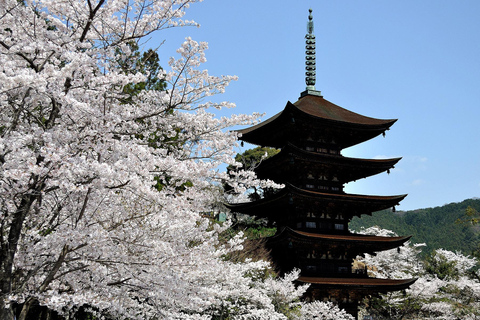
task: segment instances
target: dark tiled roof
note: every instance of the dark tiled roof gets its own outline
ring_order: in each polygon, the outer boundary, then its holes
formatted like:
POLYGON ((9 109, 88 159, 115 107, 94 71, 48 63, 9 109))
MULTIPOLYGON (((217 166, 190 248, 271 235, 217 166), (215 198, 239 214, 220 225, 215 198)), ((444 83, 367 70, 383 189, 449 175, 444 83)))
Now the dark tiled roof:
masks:
POLYGON ((406 194, 402 195, 385 196, 375 195, 344 194, 338 194, 321 192, 304 189, 299 188, 289 184, 286 186, 292 191, 297 194, 301 194, 307 196, 322 198, 328 198, 337 200, 356 201, 360 200, 381 201, 390 201, 397 200, 398 202, 402 200, 407 196, 406 194))
POLYGON ((315 117, 337 121, 344 122, 367 125, 381 125, 392 124, 397 120, 393 119, 378 119, 364 116, 354 112, 350 111, 332 103, 320 96, 306 95, 293 104, 297 107, 297 108, 305 113, 315 117))
POLYGON ((333 162, 358 163, 363 163, 382 164, 393 165, 403 158, 399 157, 386 159, 378 159, 356 158, 346 157, 338 155, 323 153, 308 151, 304 149, 297 147, 290 143, 288 143, 285 147, 281 149, 280 153, 273 156, 263 161, 262 163, 270 161, 276 157, 280 157, 279 154, 291 154, 298 158, 302 158, 314 161, 321 162, 326 162, 327 159, 333 162))
POLYGON ((408 287, 416 281, 416 279, 391 279, 369 278, 333 278, 311 277, 299 277, 297 280, 301 282, 308 283, 315 285, 324 285, 343 286, 360 287, 364 286, 371 287, 391 287, 392 290, 397 290, 408 287))
POLYGON ((286 184, 284 188, 272 196, 255 201, 249 202, 230 204, 226 204, 232 211, 241 210, 236 212, 243 212, 244 209, 249 210, 250 208, 261 207, 286 198, 290 193, 307 198, 322 200, 335 201, 353 203, 363 202, 366 203, 375 203, 379 205, 383 205, 386 207, 378 209, 379 211, 388 207, 396 205, 407 196, 406 194, 402 195, 385 196, 375 195, 342 194, 327 193, 308 190, 296 187, 290 184, 286 184))
POLYGON ((266 126, 270 123, 276 122, 275 121, 276 119, 280 117, 283 112, 283 111, 255 125, 244 129, 238 130, 236 131, 243 135, 247 134, 256 130, 257 129, 262 128, 266 126))
POLYGON ((295 230, 289 227, 284 227, 281 232, 271 237, 269 237, 267 241, 273 245, 275 243, 279 244, 287 242, 300 243, 304 246, 309 246, 313 247, 317 244, 323 246, 329 243, 333 246, 344 245, 351 248, 352 252, 374 254, 377 252, 393 249, 399 247, 411 238, 411 236, 397 237, 390 237, 355 234, 344 234, 340 233, 332 234, 328 234, 295 230), (359 251, 354 251, 354 246, 359 251))
POLYGON ((294 233, 308 237, 313 238, 330 239, 334 240, 357 241, 380 242, 404 242, 411 238, 410 236, 394 237, 377 236, 357 234, 344 235, 340 234, 322 234, 312 233, 295 230, 290 230, 294 233))
POLYGON ((320 120, 325 120, 357 125, 377 127, 387 129, 397 121, 396 119, 378 119, 369 117, 350 111, 332 103, 322 97, 310 95, 308 95, 301 98, 295 103, 288 102, 284 110, 256 125, 243 129, 237 131, 244 135, 259 129, 267 127, 272 123, 276 123, 276 120, 282 118, 282 114, 285 117, 290 117, 289 113, 292 112, 296 114, 304 114, 320 120))
POLYGON ((341 155, 315 152, 307 151, 288 143, 279 153, 261 162, 256 169, 257 175, 263 179, 267 178, 279 182, 285 182, 289 171, 293 170, 291 162, 299 159, 301 164, 303 162, 308 163, 313 172, 318 164, 335 166, 339 168, 337 174, 337 178, 344 177, 343 183, 349 182, 355 180, 383 172, 392 168, 402 158, 380 159, 369 159, 345 157, 341 155), (291 164, 286 166, 285 163, 291 164))

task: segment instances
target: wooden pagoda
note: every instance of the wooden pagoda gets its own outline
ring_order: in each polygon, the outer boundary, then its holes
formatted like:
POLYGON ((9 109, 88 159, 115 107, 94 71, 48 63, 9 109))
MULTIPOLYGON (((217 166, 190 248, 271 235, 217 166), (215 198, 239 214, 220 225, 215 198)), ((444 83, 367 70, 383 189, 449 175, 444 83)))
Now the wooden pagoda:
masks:
POLYGON ((361 143, 382 134, 392 126, 396 120, 384 120, 367 117, 342 108, 324 99, 320 92, 315 90, 315 40, 312 17, 310 10, 306 43, 306 78, 307 88, 296 103, 288 102, 281 112, 257 125, 239 131, 242 140, 254 144, 282 149, 278 154, 264 161, 255 170, 259 177, 285 184, 285 188, 260 200, 230 205, 232 211, 266 218, 277 226, 277 233, 266 241, 272 252, 272 257, 280 273, 288 272, 294 268, 302 270, 299 282, 311 284, 306 298, 313 300, 330 300, 338 303, 340 307, 357 317, 358 302, 366 296, 409 288, 415 279, 398 280, 370 278, 364 268, 357 269, 352 266, 357 255, 369 254, 399 247, 411 237, 390 237, 370 236, 351 233, 347 226, 353 217, 393 207, 407 195, 385 196, 374 196, 345 193, 343 189, 346 183, 387 171, 394 167, 400 158, 377 160, 344 157, 341 153, 342 149, 361 143))

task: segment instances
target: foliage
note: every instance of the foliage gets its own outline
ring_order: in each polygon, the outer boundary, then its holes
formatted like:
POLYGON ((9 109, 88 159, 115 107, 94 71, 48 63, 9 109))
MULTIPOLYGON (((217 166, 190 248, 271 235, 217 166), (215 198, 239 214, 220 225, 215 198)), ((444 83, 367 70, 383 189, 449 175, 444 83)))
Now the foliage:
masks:
POLYGON ((465 215, 457 220, 457 223, 464 224, 466 223, 474 225, 480 223, 480 214, 478 210, 471 206, 468 206, 466 210, 465 211, 465 215))
POLYGON ((449 280, 451 279, 458 280, 459 276, 459 271, 457 268, 457 261, 448 259, 445 256, 438 252, 434 252, 427 256, 425 260, 425 271, 429 274, 437 277, 442 280, 449 280))
MULTIPOLYGON (((267 147, 257 147, 255 148, 246 150, 242 154, 238 153, 235 157, 237 164, 235 165, 230 165, 227 167, 227 171, 230 175, 234 175, 240 172, 245 171, 253 173, 255 168, 257 168, 263 160, 267 159, 275 155, 281 151, 278 149, 267 147)), ((258 200, 267 196, 274 193, 282 185, 273 185, 271 186, 252 186, 248 193, 248 200, 253 201, 258 200)), ((227 193, 232 191, 228 188, 226 188, 227 193)))
POLYGON ((131 53, 127 55, 123 52, 117 52, 116 56, 122 57, 116 61, 124 74, 128 74, 134 72, 138 72, 146 76, 145 80, 134 83, 128 83, 123 87, 123 91, 127 96, 126 102, 132 102, 131 96, 135 96, 145 90, 163 91, 163 90, 167 89, 167 84, 161 76, 163 72, 163 70, 160 65, 158 53, 154 50, 150 49, 142 53, 139 51, 139 47, 137 43, 132 41, 126 43, 128 46, 131 53))
POLYGON ((440 207, 421 209, 409 211, 402 211, 392 212, 388 210, 373 213, 372 216, 362 216, 361 219, 357 218, 353 219, 349 226, 353 230, 359 231, 363 227, 379 226, 381 228, 392 230, 397 234, 402 235, 412 235, 412 243, 427 243, 428 245, 423 251, 422 255, 426 255, 437 249, 441 248, 452 251, 461 251, 465 253, 470 254, 477 250, 480 244, 480 240, 477 226, 456 223, 458 219, 463 219, 466 211, 469 206, 473 210, 480 211, 480 199, 469 199, 458 203, 453 203, 440 207), (448 237, 444 236, 448 233, 448 237))
MULTIPOLYGON (((242 153, 238 153, 235 157, 235 159, 239 164, 240 162, 245 170, 254 170, 262 161, 271 157, 279 153, 281 151, 278 149, 267 147, 259 147, 261 146, 250 149, 248 149, 242 153)), ((230 166, 230 170, 234 169, 230 166)))

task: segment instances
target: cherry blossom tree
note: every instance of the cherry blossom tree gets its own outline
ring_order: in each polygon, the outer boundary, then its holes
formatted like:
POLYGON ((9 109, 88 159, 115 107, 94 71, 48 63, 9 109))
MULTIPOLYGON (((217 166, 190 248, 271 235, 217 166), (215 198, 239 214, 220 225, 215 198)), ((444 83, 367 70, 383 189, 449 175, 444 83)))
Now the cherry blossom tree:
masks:
POLYGON ((301 312, 300 320, 354 320, 355 318, 331 302, 315 301, 303 305, 301 312))
MULTIPOLYGON (((478 262, 475 258, 441 249, 435 250, 433 254, 425 259, 420 257, 421 248, 426 244, 414 244, 407 242, 401 248, 380 252, 374 256, 366 254, 364 258, 359 259, 368 265, 370 275, 380 278, 391 278, 396 279, 417 278, 417 280, 410 288, 403 292, 394 292, 382 295, 381 299, 372 298, 369 302, 369 310, 381 319, 408 319, 412 318, 427 319, 474 319, 479 316, 480 304, 480 280, 477 269, 478 262)), ((376 226, 362 231, 362 233, 376 235, 391 236, 395 235, 392 231, 381 229, 376 226)))
POLYGON ((73 315, 82 308, 99 317, 139 319, 163 318, 176 319, 202 319, 230 317, 264 319, 287 319, 274 305, 281 289, 287 306, 297 300, 302 293, 283 280, 264 280, 259 276, 268 265, 265 261, 234 263, 224 258, 231 251, 241 248, 241 236, 224 243, 217 237, 228 225, 213 224, 201 214, 218 210, 223 199, 220 184, 226 182, 239 193, 253 185, 260 186, 270 184, 240 171, 233 177, 217 170, 220 163, 235 165, 233 149, 236 145, 236 134, 225 129, 235 125, 251 125, 259 118, 257 114, 217 118, 210 110, 233 107, 233 103, 208 101, 209 96, 223 92, 234 76, 212 76, 200 68, 205 59, 206 44, 187 38, 165 68, 156 75, 167 87, 134 86, 149 80, 152 75, 133 64, 126 66, 136 55, 134 47, 144 44, 145 37, 166 28, 195 23, 181 19, 192 0, 1 0, 0 6, 0 161, 0 320, 27 319, 30 306, 41 305, 60 313, 73 315))

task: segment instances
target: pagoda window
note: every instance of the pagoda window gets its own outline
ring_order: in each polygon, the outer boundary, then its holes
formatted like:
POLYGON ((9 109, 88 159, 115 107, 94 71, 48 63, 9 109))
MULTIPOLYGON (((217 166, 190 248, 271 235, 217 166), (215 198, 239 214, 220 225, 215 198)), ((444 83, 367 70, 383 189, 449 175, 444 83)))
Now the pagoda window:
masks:
POLYGON ((344 218, 343 214, 339 214, 337 217, 338 220, 344 220, 344 218))
POLYGON ((320 177, 319 175, 319 180, 328 180, 326 176, 325 175, 321 175, 320 177))
POLYGON ((306 151, 315 151, 315 148, 310 146, 307 146, 306 149, 306 151))
POLYGON ((315 188, 315 185, 311 184, 306 184, 306 188, 313 189, 315 188))
POLYGON ((315 259, 317 258, 317 254, 315 250, 313 250, 307 254, 307 258, 310 259, 315 259))
POLYGON ((316 228, 316 222, 308 221, 306 223, 306 228, 316 228))
POLYGON ((314 212, 307 212, 307 217, 310 218, 315 218, 316 216, 314 212))
POLYGON ((338 267, 338 272, 341 273, 348 273, 348 267, 347 267, 342 266, 338 267))
POLYGON ((329 187, 327 186, 319 186, 319 189, 322 190, 329 190, 329 187))
POLYGON ((337 177, 338 176, 333 176, 332 181, 338 182, 339 181, 337 177))
POLYGON ((335 224, 335 230, 344 230, 345 227, 344 224, 335 224))
POLYGON ((317 268, 315 267, 317 266, 308 265, 310 266, 306 266, 306 271, 315 272, 317 268))
POLYGON ((307 179, 314 179, 314 178, 313 174, 309 173, 307 176, 307 179))
POLYGON ((338 187, 332 187, 332 191, 340 191, 340 188, 338 187))
POLYGON ((330 224, 325 222, 321 222, 320 224, 320 228, 326 230, 330 229, 330 224))
POLYGON ((331 154, 338 154, 338 150, 332 149, 330 149, 329 152, 331 154))
POLYGON ((326 148, 317 148, 317 152, 324 153, 328 153, 328 149, 326 148))

